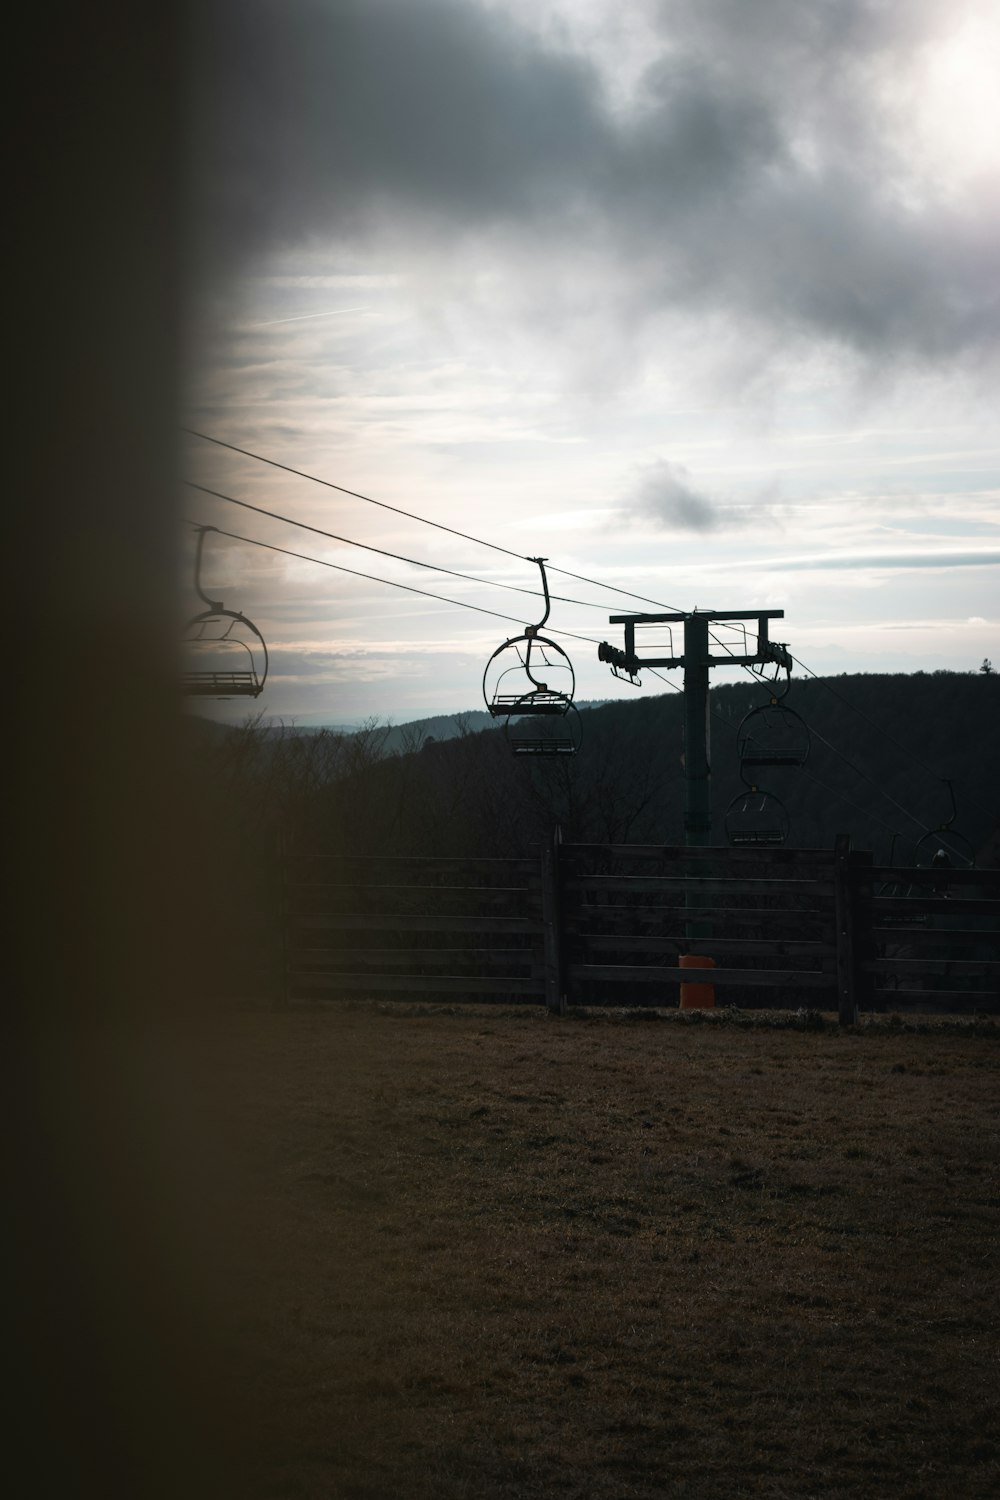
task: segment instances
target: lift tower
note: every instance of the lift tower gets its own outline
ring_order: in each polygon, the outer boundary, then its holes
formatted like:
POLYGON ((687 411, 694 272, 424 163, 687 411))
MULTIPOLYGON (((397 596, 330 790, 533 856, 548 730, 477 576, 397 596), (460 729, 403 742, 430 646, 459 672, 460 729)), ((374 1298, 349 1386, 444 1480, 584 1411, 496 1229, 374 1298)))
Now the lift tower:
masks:
POLYGON ((598 658, 634 677, 641 667, 684 667, 685 734, 684 757, 686 785, 685 816, 685 843, 689 846, 708 846, 711 838, 711 808, 709 738, 709 671, 714 666, 762 666, 768 663, 790 670, 792 660, 786 646, 768 639, 768 621, 785 616, 783 610, 705 611, 696 610, 692 613, 637 614, 609 616, 609 623, 624 625, 624 651, 602 642, 598 658), (723 650, 715 656, 710 653, 710 625, 715 622, 756 621, 756 651, 740 655, 723 650), (667 625, 671 654, 639 657, 636 650, 636 628, 667 625), (683 655, 673 655, 673 627, 683 625, 683 655))

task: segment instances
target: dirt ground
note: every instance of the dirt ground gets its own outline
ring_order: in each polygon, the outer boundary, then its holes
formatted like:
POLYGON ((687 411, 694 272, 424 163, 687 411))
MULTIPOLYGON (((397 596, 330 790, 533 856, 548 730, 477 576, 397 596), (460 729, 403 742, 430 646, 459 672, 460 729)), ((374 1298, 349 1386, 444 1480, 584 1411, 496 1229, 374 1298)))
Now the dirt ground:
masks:
POLYGON ((222 1017, 211 1037, 231 1164, 245 1191, 229 1274, 233 1392, 252 1419, 243 1494, 340 1500, 685 1497, 991 1497, 999 1493, 1000 1029, 991 1023, 904 1024, 887 1017, 845 1034, 813 1017, 713 1016, 550 1018, 535 1010, 373 1005, 222 1017))

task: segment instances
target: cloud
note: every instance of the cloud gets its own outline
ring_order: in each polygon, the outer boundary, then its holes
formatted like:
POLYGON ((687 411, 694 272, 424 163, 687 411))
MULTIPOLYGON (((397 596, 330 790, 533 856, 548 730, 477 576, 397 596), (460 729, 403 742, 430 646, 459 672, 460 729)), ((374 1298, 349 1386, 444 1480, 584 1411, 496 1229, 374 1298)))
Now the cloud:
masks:
POLYGON ((807 557, 793 557, 767 560, 755 559, 753 565, 758 570, 769 568, 785 571, 794 570, 872 570, 947 569, 967 567, 983 567, 1000 565, 1000 550, 984 550, 978 551, 953 551, 886 553, 829 553, 807 557))
POLYGON ((708 532, 742 518, 736 508, 720 505, 694 487, 690 473, 684 466, 664 461, 650 469, 640 482, 625 509, 632 517, 650 520, 665 528, 685 531, 708 532))
POLYGON ((467 225, 550 211, 559 174, 569 184, 578 178, 580 162, 601 149, 605 133, 594 71, 584 60, 547 52, 503 15, 460 0, 295 0, 277 7, 268 0, 217 0, 203 9, 192 125, 199 149, 192 154, 203 222, 229 255, 242 245, 294 244, 315 233, 353 234, 374 220, 401 215, 467 225))
POLYGON ((919 0, 900 8, 871 0, 832 0, 808 7, 797 0, 670 0, 651 8, 651 54, 624 107, 613 102, 596 58, 542 39, 498 5, 459 0, 213 0, 201 10, 191 145, 197 251, 217 285, 250 257, 312 242, 442 258, 455 268, 450 294, 462 293, 460 257, 466 252, 522 314, 565 335, 572 325, 620 342, 652 328, 663 315, 717 318, 735 333, 757 329, 759 363, 768 347, 815 340, 868 361, 945 362, 995 353, 1000 331, 1000 193, 962 194, 929 178, 907 129, 927 48, 950 33, 975 0, 919 0))

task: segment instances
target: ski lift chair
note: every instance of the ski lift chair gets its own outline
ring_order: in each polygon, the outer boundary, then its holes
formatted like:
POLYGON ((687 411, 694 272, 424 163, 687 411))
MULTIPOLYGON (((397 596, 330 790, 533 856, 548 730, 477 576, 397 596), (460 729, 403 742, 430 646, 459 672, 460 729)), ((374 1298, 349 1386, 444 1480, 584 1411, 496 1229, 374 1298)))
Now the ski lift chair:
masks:
POLYGON ((245 615, 219 607, 204 612, 190 621, 184 632, 186 662, 182 670, 181 686, 184 696, 223 698, 258 697, 263 690, 268 668, 267 646, 259 630, 245 615))
POLYGON ((741 769, 752 770, 762 766, 797 768, 805 764, 810 748, 810 734, 807 726, 799 714, 772 697, 771 703, 751 709, 742 720, 737 732, 737 751, 741 769))
POLYGON ((789 817, 783 804, 776 796, 752 786, 738 794, 733 799, 726 811, 724 825, 728 843, 733 847, 776 846, 784 843, 789 831, 789 817))
POLYGON ((575 675, 569 656, 556 642, 539 634, 549 615, 550 600, 543 558, 534 558, 541 572, 545 601, 544 617, 535 625, 527 626, 521 635, 506 640, 490 657, 483 676, 483 694, 487 709, 493 718, 504 718, 507 743, 516 756, 564 756, 577 752, 581 737, 579 714, 574 705, 575 675))
POLYGON ((195 590, 208 607, 188 621, 183 634, 185 658, 181 676, 181 691, 185 696, 229 699, 236 697, 258 697, 263 690, 268 670, 268 651, 263 636, 255 624, 242 613, 224 608, 222 602, 208 598, 201 586, 201 569, 205 534, 214 527, 199 527, 195 567, 195 590))
POLYGON ((558 757, 576 754, 583 734, 579 714, 574 704, 570 703, 554 714, 530 701, 530 697, 511 708, 505 722, 505 736, 511 752, 516 755, 558 757))
POLYGON ((974 868, 976 864, 976 852, 969 840, 952 827, 958 814, 952 780, 942 777, 948 789, 951 805, 951 815, 935 828, 927 830, 914 845, 913 864, 918 867, 927 864, 939 864, 944 867, 963 868, 974 868))

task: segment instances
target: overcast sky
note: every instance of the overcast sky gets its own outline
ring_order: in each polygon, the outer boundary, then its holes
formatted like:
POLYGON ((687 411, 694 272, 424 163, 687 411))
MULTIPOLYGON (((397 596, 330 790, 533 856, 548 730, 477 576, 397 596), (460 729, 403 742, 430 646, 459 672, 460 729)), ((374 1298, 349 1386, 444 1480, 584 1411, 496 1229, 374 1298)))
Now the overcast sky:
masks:
MULTIPOLYGON (((678 609, 784 609, 771 631, 815 672, 960 669, 1000 656, 1000 6, 995 0, 309 0, 217 0, 203 8, 190 116, 192 301, 185 420, 191 427, 478 538, 678 609)), ((185 489, 185 517, 514 617, 510 622, 235 541, 208 539, 205 586, 258 623, 271 649, 271 675, 258 709, 305 724, 407 719, 481 706, 481 672, 495 645, 541 614, 536 600, 489 586, 538 587, 535 566, 189 437, 183 442, 186 478, 341 536, 474 576, 474 583, 376 556, 185 489)), ((554 574, 552 592, 602 607, 555 602, 550 627, 622 643, 607 614, 653 606, 554 574)), ((590 644, 558 636, 575 661, 580 698, 626 696, 590 644)), ((210 710, 231 720, 247 712, 237 701, 210 710)))

